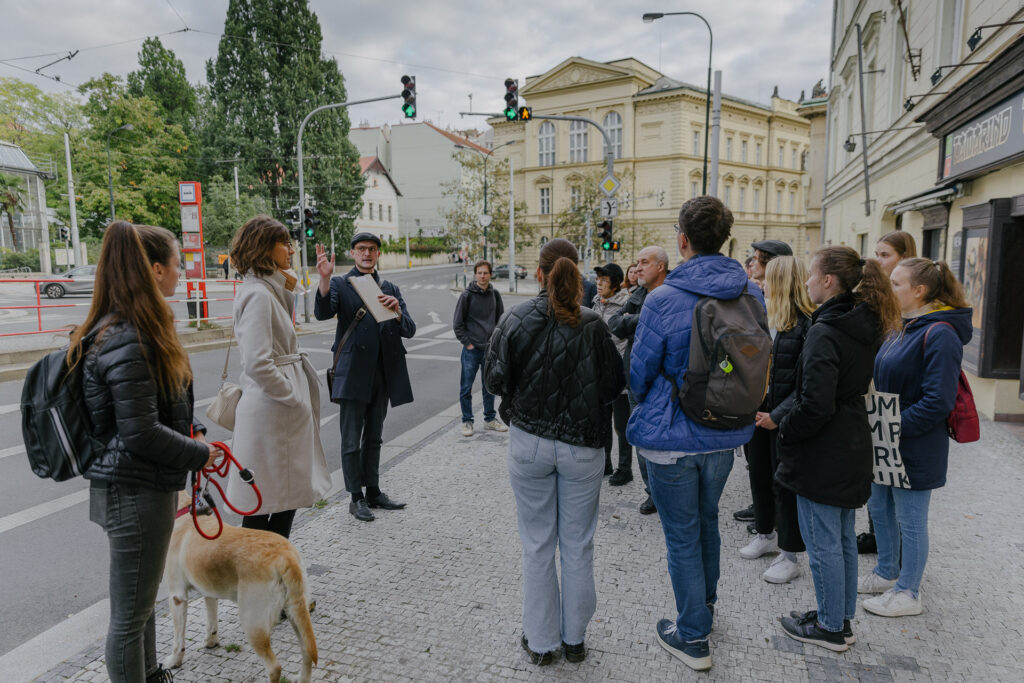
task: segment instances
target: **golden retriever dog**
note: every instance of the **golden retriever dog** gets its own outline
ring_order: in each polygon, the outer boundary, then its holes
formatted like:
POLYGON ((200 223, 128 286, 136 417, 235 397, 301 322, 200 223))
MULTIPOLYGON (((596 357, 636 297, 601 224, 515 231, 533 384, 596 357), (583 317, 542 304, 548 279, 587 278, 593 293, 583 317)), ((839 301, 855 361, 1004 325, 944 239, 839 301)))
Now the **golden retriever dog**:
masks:
MULTIPOLYGON (((191 515, 187 513, 176 519, 166 562, 164 577, 169 593, 168 600, 174 628, 173 651, 162 663, 165 668, 175 668, 183 664, 189 589, 195 589, 204 596, 207 610, 207 648, 217 647, 217 599, 227 599, 236 603, 241 627, 254 650, 264 662, 271 683, 279 683, 282 669, 270 646, 271 632, 283 612, 292 626, 302 647, 303 663, 299 682, 310 682, 312 666, 318 662, 318 653, 308 607, 309 603, 304 566, 298 551, 288 540, 272 532, 240 528, 224 524, 222 534, 214 540, 203 538, 195 528, 191 515)), ((204 532, 212 536, 217 530, 217 520, 211 514, 197 517, 204 532)), ((188 505, 189 495, 183 491, 179 496, 179 509, 188 505)))

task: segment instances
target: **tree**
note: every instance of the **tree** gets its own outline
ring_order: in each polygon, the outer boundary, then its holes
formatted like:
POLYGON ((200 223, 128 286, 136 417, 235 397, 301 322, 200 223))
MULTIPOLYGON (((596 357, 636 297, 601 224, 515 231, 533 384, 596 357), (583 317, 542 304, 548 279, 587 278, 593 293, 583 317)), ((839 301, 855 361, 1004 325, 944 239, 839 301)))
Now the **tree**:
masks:
POLYGON ((147 96, 156 103, 164 121, 170 124, 177 124, 188 130, 194 125, 197 109, 197 97, 193 86, 188 82, 183 64, 170 49, 165 48, 159 38, 145 38, 138 56, 140 69, 127 75, 127 93, 134 97, 147 96))
MULTIPOLYGON (((301 119, 319 105, 346 101, 346 90, 336 60, 321 57, 321 28, 306 0, 230 0, 216 59, 207 62, 210 108, 204 119, 202 138, 205 156, 220 159, 238 158, 243 179, 265 187, 279 219, 286 208, 298 202, 296 137, 301 119)), ((364 185, 358 164, 358 152, 348 139, 350 124, 346 109, 324 111, 311 119, 303 137, 305 190, 321 210, 320 234, 327 235, 337 227, 343 242, 352 234, 353 217, 359 215, 364 185)))
POLYGON ((208 244, 220 247, 228 247, 236 230, 253 216, 270 213, 270 206, 264 197, 240 192, 239 199, 236 204, 233 184, 218 178, 212 181, 207 181, 202 188, 203 196, 202 215, 204 239, 208 244))
MULTIPOLYGON (((452 156, 463 166, 460 176, 468 181, 456 180, 442 184, 442 196, 455 198, 454 206, 444 214, 448 227, 449 238, 453 245, 465 244, 482 256, 482 249, 479 245, 485 233, 479 222, 479 217, 483 212, 483 183, 484 161, 481 155, 466 151, 455 151, 452 156)), ((507 253, 509 212, 508 159, 498 160, 492 158, 487 161, 488 189, 487 212, 493 219, 487 229, 487 240, 490 246, 489 253, 496 259, 507 253)), ((531 246, 539 228, 517 217, 515 229, 516 248, 531 246)), ((515 205, 516 216, 526 216, 526 205, 518 201, 515 205)))
POLYGON ((12 239, 12 246, 16 252, 18 248, 17 238, 14 226, 14 212, 24 211, 24 200, 21 192, 22 180, 16 176, 0 173, 0 204, 7 216, 7 220, 12 239))

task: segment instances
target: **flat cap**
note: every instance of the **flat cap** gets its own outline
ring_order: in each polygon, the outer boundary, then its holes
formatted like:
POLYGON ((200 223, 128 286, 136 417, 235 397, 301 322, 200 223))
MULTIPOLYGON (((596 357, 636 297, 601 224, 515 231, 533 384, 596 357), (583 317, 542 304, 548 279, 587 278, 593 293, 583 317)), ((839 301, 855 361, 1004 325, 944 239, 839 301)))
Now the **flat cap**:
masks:
POLYGON ((360 242, 371 241, 375 243, 380 248, 382 244, 380 238, 376 235, 366 231, 354 234, 351 240, 351 248, 354 248, 356 244, 360 242))
POLYGON ((792 249, 790 245, 782 241, 769 239, 752 242, 751 246, 755 249, 772 256, 793 255, 792 249))

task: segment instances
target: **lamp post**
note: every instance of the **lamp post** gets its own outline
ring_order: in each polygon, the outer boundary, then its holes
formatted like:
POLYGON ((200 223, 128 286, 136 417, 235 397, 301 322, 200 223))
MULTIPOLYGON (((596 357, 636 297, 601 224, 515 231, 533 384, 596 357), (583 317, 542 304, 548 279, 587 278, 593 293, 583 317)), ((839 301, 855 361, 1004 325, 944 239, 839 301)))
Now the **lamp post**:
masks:
MULTIPOLYGON (((483 176, 484 180, 483 187, 483 214, 487 215, 488 186, 487 167, 488 160, 495 150, 519 142, 516 140, 512 140, 492 149, 488 154, 480 150, 460 143, 455 143, 455 147, 461 149, 469 150, 481 155, 484 161, 483 176)), ((484 237, 484 243, 483 258, 487 261, 487 225, 483 225, 484 237)))
POLYGON ((709 32, 709 51, 706 96, 704 140, 704 153, 702 183, 702 194, 707 194, 708 161, 709 141, 710 110, 712 94, 711 89, 713 33, 709 23, 703 16, 695 12, 670 12, 666 13, 643 13, 642 20, 647 24, 666 16, 690 15, 698 18, 705 23, 709 32))
POLYGON ((115 207, 112 180, 111 155, 110 152, 110 139, 113 134, 119 131, 124 130, 130 131, 134 129, 133 125, 129 123, 118 127, 106 134, 106 150, 108 162, 108 183, 110 207, 111 223, 115 221, 115 207))

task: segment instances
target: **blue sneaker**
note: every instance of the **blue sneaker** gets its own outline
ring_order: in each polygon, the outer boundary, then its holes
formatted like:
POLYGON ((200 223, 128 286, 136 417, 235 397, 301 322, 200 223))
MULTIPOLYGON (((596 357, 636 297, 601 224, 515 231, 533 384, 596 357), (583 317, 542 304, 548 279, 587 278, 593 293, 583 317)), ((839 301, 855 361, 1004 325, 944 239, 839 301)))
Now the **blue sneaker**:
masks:
POLYGON ((660 619, 656 628, 658 640, 663 648, 693 670, 702 671, 710 669, 712 665, 708 638, 691 641, 684 641, 678 633, 675 621, 668 619, 660 619))

